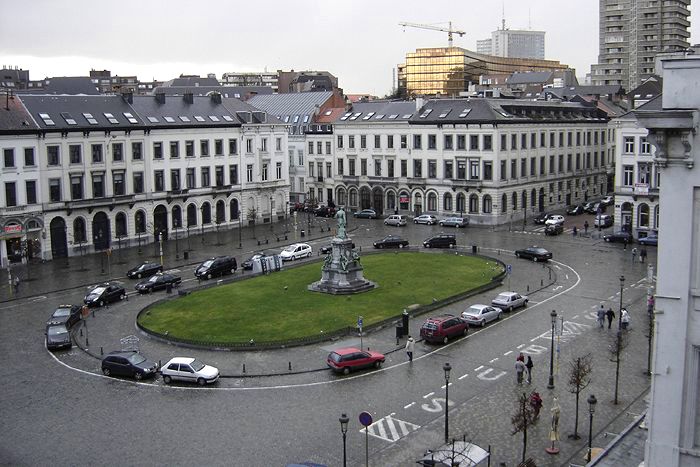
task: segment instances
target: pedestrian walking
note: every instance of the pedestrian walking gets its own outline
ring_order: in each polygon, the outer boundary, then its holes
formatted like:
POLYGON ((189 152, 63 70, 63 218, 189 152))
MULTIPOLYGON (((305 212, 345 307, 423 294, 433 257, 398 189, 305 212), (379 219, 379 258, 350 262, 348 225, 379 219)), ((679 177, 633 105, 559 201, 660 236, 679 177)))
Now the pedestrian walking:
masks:
POLYGON ((611 307, 609 308, 606 313, 606 315, 608 322, 608 329, 611 329, 611 324, 614 318, 615 318, 615 314, 611 307))
POLYGON ((639 255, 641 263, 645 263, 645 262, 647 255, 647 251, 645 247, 642 247, 639 255))
POLYGON ((587 234, 589 227, 589 222, 586 220, 584 223, 584 232, 587 234))
POLYGON ((632 254, 632 262, 634 263, 636 258, 637 252, 638 251, 636 247, 634 247, 631 252, 632 254))
POLYGON ((20 279, 19 276, 15 276, 13 280, 13 286, 15 295, 16 294, 19 292, 20 279))
POLYGON ((525 364, 527 371, 527 383, 531 385, 532 377, 532 369, 534 365, 530 355, 527 357, 527 361, 525 364))
POLYGON ((626 236, 623 241, 623 249, 626 250, 627 250, 627 248, 628 240, 626 236))
POLYGON ((538 392, 533 392, 530 397, 530 404, 533 409, 534 413, 534 418, 535 422, 538 419, 540 410, 541 410, 543 403, 542 399, 538 392))
POLYGON ((516 359, 517 360, 523 362, 525 362, 525 358, 522 352, 521 351, 516 359))
POLYGON ((621 313, 621 326, 623 330, 627 330, 629 326, 630 322, 630 317, 628 311, 624 308, 622 308, 621 313))
POLYGON ((606 311, 604 307, 603 303, 601 303, 599 308, 597 311, 597 324, 598 324, 600 328, 604 328, 604 323, 606 315, 606 311))
POLYGON ((409 334, 405 347, 405 349, 409 359, 409 362, 412 362, 413 358, 414 346, 414 340, 409 334))
POLYGON ((516 360, 515 366, 517 379, 517 383, 518 385, 522 385, 523 379, 523 374, 526 369, 526 367, 522 360, 516 360))
POLYGON ((572 230, 572 233, 574 237, 577 236, 577 228, 575 225, 572 230))

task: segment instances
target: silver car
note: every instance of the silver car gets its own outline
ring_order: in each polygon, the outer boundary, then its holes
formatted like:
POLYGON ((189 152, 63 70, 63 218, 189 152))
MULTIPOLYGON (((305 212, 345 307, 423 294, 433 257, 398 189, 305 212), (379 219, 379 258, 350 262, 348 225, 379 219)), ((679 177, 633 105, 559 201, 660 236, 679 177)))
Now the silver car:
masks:
POLYGON ((449 217, 443 219, 439 221, 439 226, 452 226, 458 228, 465 227, 469 225, 469 219, 460 217, 449 217))
POLYGON ((492 300, 492 305, 501 309, 505 311, 509 312, 516 308, 527 305, 528 301, 528 297, 515 292, 502 292, 497 297, 492 300))
POLYGON ((438 220, 436 216, 428 214, 424 214, 414 218, 414 223, 417 224, 421 224, 434 225, 438 223, 438 220))
POLYGON ((501 318, 502 310, 492 306, 477 304, 469 307, 461 314, 462 318, 471 326, 476 325, 483 327, 487 323, 501 318))
POLYGON ((218 369, 212 366, 207 365, 197 359, 189 357, 175 357, 170 360, 161 368, 161 372, 164 382, 168 384, 175 380, 185 381, 199 384, 201 387, 208 383, 213 383, 217 381, 220 375, 218 369))

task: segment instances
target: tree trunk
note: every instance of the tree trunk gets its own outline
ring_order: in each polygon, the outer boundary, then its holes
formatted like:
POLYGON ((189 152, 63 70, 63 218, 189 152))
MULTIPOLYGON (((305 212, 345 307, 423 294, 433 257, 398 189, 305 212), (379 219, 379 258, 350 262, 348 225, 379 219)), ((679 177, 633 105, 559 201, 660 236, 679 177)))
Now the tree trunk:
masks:
POLYGON ((527 401, 524 397, 523 403, 522 412, 524 416, 523 418, 524 422, 523 427, 523 443, 522 462, 524 463, 526 458, 527 436, 527 428, 528 422, 527 418, 526 405, 527 401))
POLYGON ((577 387, 576 395, 575 416, 575 427, 573 436, 574 440, 579 438, 577 431, 578 427, 579 415, 579 399, 580 391, 577 387))

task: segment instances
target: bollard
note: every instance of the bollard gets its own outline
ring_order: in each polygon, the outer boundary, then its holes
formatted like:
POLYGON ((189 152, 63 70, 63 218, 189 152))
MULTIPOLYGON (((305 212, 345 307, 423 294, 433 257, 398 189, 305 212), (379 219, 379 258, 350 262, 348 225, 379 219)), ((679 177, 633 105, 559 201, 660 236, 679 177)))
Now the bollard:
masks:
POLYGON ((158 368, 162 368, 162 360, 159 359, 158 364, 158 368))
POLYGON ((550 268, 549 270, 549 280, 553 279, 552 278, 552 272, 550 268))
POLYGON ((257 245, 260 246, 261 244, 260 240, 257 240, 257 245))
POLYGON ((531 291, 530 290, 530 287, 528 283, 527 288, 527 292, 531 291))
POLYGON ((96 309, 94 308, 93 307, 92 313, 92 317, 95 318, 96 309))
POLYGON ((285 235, 284 237, 285 241, 289 239, 288 238, 286 234, 285 235))
POLYGON ((103 348, 101 345, 100 350, 100 355, 103 356, 104 354, 103 348))
POLYGON ((246 366, 244 362, 243 367, 243 372, 245 375, 246 371, 246 366))
POLYGON ((83 331, 81 327, 80 332, 80 337, 83 337, 83 331))
POLYGON ((288 367, 289 371, 292 371, 292 366, 291 362, 292 361, 288 362, 288 367))
POLYGON ((543 279, 541 279, 541 286, 543 286, 543 279))
POLYGON ((269 244, 269 239, 266 238, 265 243, 265 244, 269 244))

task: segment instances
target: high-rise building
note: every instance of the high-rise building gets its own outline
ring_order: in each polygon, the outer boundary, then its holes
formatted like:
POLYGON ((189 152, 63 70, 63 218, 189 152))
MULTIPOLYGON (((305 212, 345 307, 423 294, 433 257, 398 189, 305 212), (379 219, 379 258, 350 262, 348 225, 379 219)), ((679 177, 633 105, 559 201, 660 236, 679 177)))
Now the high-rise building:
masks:
POLYGON ((627 90, 637 87, 646 79, 655 73, 654 58, 659 53, 683 50, 689 47, 689 10, 690 0, 599 0, 599 53, 598 64, 592 66, 592 81, 594 85, 620 85, 627 90))
POLYGON ((491 55, 500 57, 521 58, 545 60, 545 31, 521 30, 513 30, 505 28, 505 20, 502 28, 492 32, 490 39, 480 40, 477 41, 477 52, 481 54, 491 55))

